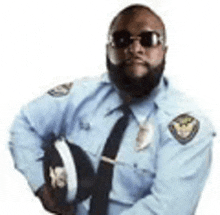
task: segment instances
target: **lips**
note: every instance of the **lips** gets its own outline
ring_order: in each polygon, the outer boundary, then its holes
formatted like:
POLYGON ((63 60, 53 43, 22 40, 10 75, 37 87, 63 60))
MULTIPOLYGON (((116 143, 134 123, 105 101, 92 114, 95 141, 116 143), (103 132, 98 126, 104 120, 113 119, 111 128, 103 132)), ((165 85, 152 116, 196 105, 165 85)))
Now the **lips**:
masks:
POLYGON ((133 58, 126 60, 126 63, 125 61, 126 65, 130 65, 139 64, 144 65, 145 64, 143 60, 139 58, 133 58))

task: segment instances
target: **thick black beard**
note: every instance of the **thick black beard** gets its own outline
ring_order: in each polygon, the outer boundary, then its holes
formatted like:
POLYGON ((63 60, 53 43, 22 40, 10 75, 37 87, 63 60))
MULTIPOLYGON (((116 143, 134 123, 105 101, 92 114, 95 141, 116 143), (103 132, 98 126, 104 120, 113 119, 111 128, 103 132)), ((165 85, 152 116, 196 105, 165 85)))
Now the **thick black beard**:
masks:
POLYGON ((107 57, 107 68, 109 72, 109 76, 112 83, 114 83, 116 87, 120 90, 122 94, 127 94, 132 97, 139 98, 145 97, 149 96, 153 89, 158 86, 159 83, 161 79, 165 66, 165 56, 162 62, 157 67, 153 68, 152 67, 148 65, 148 70, 147 74, 140 78, 136 78, 128 76, 125 70, 125 64, 123 63, 117 66, 111 62, 108 56, 107 57))

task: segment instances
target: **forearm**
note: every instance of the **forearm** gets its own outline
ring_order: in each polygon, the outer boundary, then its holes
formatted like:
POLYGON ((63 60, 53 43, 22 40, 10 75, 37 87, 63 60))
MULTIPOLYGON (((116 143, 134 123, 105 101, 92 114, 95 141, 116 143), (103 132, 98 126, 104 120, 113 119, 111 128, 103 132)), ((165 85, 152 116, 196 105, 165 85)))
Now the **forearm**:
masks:
POLYGON ((44 182, 42 162, 41 158, 43 157, 44 153, 41 147, 43 141, 41 137, 32 129, 30 125, 21 113, 15 120, 13 125, 11 129, 11 136, 9 144, 11 153, 14 160, 15 166, 26 178, 30 186, 34 192, 41 186, 42 186, 44 182))
POLYGON ((73 204, 68 204, 70 205, 63 204, 63 205, 58 203, 58 198, 57 200, 56 196, 53 196, 53 193, 50 187, 45 184, 37 190, 36 195, 41 201, 44 208, 45 209, 50 212, 62 215, 75 215, 76 213, 76 206, 73 204))
POLYGON ((43 185, 44 181, 43 172, 43 164, 42 159, 44 155, 44 148, 51 144, 51 139, 59 135, 59 130, 58 128, 62 120, 62 116, 59 112, 59 103, 52 102, 51 98, 46 95, 30 103, 26 106, 22 108, 19 114, 15 119, 11 128, 10 133, 10 139, 9 144, 11 153, 15 163, 15 167, 25 176, 33 191, 35 192, 39 187, 43 185))

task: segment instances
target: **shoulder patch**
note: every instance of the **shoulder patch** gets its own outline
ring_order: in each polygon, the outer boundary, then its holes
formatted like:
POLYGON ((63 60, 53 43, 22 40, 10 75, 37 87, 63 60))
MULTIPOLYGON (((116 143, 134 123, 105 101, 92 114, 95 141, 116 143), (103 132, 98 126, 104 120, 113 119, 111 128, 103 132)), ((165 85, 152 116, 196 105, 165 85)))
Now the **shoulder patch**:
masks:
POLYGON ((199 121, 193 117, 187 114, 181 114, 173 120, 172 120, 168 126, 169 129, 171 133, 175 138, 179 142, 183 145, 187 144, 189 142, 194 138, 197 133, 199 129, 199 121))
POLYGON ((69 92, 73 85, 73 82, 70 82, 70 83, 59 85, 53 88, 47 92, 48 94, 54 97, 59 97, 64 96, 68 94, 69 94, 69 92))

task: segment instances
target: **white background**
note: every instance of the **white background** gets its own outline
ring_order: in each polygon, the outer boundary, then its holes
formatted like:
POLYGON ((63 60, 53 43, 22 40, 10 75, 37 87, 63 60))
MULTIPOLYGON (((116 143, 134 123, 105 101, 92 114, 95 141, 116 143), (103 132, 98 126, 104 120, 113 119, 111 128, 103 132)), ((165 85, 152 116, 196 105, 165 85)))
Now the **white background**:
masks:
MULTIPOLYGON (((0 130, 1 143, 0 148, 1 175, 0 180, 0 213, 9 215, 20 214, 48 214, 43 210, 39 201, 32 194, 22 175, 14 170, 12 160, 8 150, 9 129, 15 114, 19 111, 20 107, 57 84, 68 82, 78 77, 99 74, 105 72, 105 48, 108 26, 114 15, 125 6, 132 3, 146 3, 159 14, 166 23, 169 48, 167 58, 166 75, 170 77, 177 87, 194 97, 213 122, 217 131, 220 127, 220 118, 219 109, 220 103, 219 94, 220 90, 219 61, 220 36, 218 2, 217 0, 202 1, 194 0, 177 1, 173 0, 150 0, 146 1, 118 0, 105 1, 97 0, 72 1, 44 0, 8 0, 0 2, 0 69, 1 73, 0 86, 1 99, 0 130)), ((219 136, 215 140, 212 171, 204 191, 196 215, 220 215, 220 155, 219 136)))

